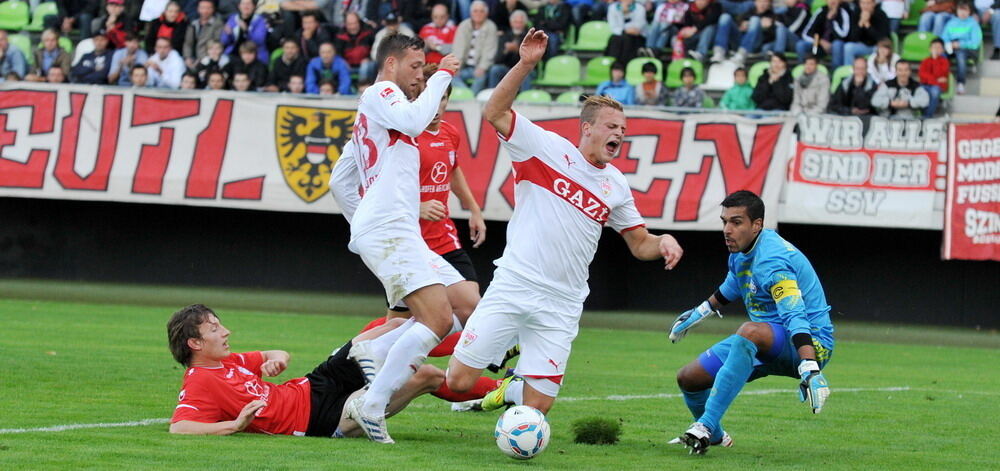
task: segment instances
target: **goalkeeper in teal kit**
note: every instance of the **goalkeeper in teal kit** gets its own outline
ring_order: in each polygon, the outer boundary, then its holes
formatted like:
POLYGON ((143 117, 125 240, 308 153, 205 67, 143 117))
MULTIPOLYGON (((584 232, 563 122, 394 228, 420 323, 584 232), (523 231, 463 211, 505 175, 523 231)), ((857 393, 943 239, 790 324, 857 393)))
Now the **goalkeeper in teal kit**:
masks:
POLYGON ((738 191, 728 196, 722 203, 723 236, 730 254, 727 277, 718 290, 699 306, 680 315, 671 328, 670 339, 676 343, 695 325, 710 316, 719 314, 717 310, 730 302, 742 300, 751 320, 741 325, 735 334, 714 345, 678 372, 677 381, 695 421, 682 435, 672 441, 690 448, 691 453, 704 454, 710 446, 732 446, 732 439, 723 429, 721 418, 746 383, 771 374, 799 378, 800 400, 809 403, 813 413, 819 413, 830 391, 821 370, 830 359, 834 347, 833 326, 829 317, 830 309, 816 273, 805 256, 773 230, 763 229, 764 205, 758 196, 748 191, 738 191))

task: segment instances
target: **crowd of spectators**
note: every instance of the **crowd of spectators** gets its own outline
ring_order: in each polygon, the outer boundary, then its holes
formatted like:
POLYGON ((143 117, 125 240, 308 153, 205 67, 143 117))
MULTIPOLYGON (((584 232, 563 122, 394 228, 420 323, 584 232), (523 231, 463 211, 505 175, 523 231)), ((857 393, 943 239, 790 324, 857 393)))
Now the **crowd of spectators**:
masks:
MULTIPOLYGON (((542 28, 550 37, 547 59, 558 54, 570 31, 591 20, 606 20, 612 34, 603 53, 616 59, 608 79, 595 92, 615 97, 624 104, 702 107, 708 100, 697 84, 696 71, 686 67, 681 74, 681 87, 667 89, 657 67, 645 64, 642 83, 634 85, 625 80, 626 63, 637 56, 657 57, 666 62, 689 57, 707 64, 726 61, 735 63, 734 86, 727 90, 719 105, 732 110, 782 110, 888 116, 935 115, 941 95, 949 91, 949 75, 954 65, 956 93, 963 93, 970 59, 976 58, 984 46, 982 25, 991 24, 995 42, 1000 39, 1000 0, 928 0, 919 18, 918 30, 937 33, 930 56, 911 72, 911 63, 901 62, 891 37, 909 13, 909 0, 827 0, 817 9, 806 0, 181 0, 175 1, 57 0, 58 14, 48 18, 29 59, 10 43, 7 33, 0 30, 0 79, 171 88, 194 88, 346 95, 358 93, 376 78, 375 53, 378 43, 391 33, 421 36, 429 62, 437 62, 445 54, 454 53, 462 63, 453 85, 471 88, 473 94, 495 86, 518 59, 518 47, 529 27, 542 28), (745 63, 756 56, 771 62, 760 78, 749 79, 745 63), (852 75, 831 86, 828 71, 845 64, 854 69, 852 75), (796 52, 802 71, 793 77, 785 53, 796 52), (76 58, 60 43, 64 35, 78 40, 76 58), (152 4, 163 10, 149 15, 152 4)), ((1000 59, 1000 49, 994 49, 992 59, 1000 59)), ((521 88, 530 89, 534 74, 521 88)))

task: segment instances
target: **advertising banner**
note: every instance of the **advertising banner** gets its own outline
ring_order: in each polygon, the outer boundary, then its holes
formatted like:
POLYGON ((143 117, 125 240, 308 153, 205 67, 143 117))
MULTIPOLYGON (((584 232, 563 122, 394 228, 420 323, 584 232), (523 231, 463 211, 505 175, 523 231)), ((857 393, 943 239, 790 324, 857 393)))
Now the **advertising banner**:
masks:
POLYGON ((987 260, 1000 261, 1000 124, 952 124, 949 130, 949 165, 942 259, 987 260))
POLYGON ((860 118, 826 115, 803 115, 798 118, 798 141, 795 154, 789 165, 783 204, 779 218, 780 222, 922 229, 938 229, 942 227, 943 191, 945 187, 946 156, 942 151, 945 138, 945 122, 937 120, 890 120, 872 117, 866 130, 860 118))
MULTIPOLYGON (((111 201, 224 207, 276 211, 336 213, 338 209, 329 192, 329 174, 351 134, 356 112, 356 98, 313 99, 278 94, 218 92, 169 92, 144 89, 18 83, 0 87, 0 196, 111 201)), ((768 206, 776 208, 793 139, 791 122, 784 118, 752 120, 726 115, 674 115, 652 110, 628 110, 626 138, 619 157, 613 162, 626 176, 650 228, 706 230, 719 229, 719 202, 730 192, 746 188, 760 194, 768 206)), ((444 118, 458 129, 463 141, 456 157, 487 219, 509 220, 514 202, 510 161, 492 127, 482 121, 478 102, 453 102, 444 118)), ((571 106, 516 105, 520 113, 575 143, 579 135, 579 108, 571 106)), ((453 200, 453 216, 463 217, 468 214, 453 200)))

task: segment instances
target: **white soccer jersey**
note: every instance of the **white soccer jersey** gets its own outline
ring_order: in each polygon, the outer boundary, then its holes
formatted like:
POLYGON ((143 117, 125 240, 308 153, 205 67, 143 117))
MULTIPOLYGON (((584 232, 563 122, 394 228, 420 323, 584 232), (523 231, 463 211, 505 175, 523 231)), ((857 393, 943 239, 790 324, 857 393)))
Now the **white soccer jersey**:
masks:
POLYGON ((500 136, 512 160, 515 179, 515 208, 507 230, 507 244, 502 256, 495 264, 516 273, 549 292, 567 299, 582 302, 590 291, 587 284, 589 268, 605 223, 621 233, 644 226, 644 222, 636 208, 631 190, 623 174, 611 164, 600 168, 587 160, 568 140, 553 132, 546 131, 518 113, 512 111, 511 136, 500 136))
POLYGON ((354 157, 363 195, 351 220, 352 241, 372 230, 392 221, 403 221, 419 234, 418 222, 420 197, 419 188, 419 152, 414 139, 422 133, 436 114, 442 96, 451 80, 451 74, 443 70, 437 72, 428 80, 426 90, 411 103, 400 88, 392 81, 380 81, 369 87, 360 98, 352 139, 354 157))

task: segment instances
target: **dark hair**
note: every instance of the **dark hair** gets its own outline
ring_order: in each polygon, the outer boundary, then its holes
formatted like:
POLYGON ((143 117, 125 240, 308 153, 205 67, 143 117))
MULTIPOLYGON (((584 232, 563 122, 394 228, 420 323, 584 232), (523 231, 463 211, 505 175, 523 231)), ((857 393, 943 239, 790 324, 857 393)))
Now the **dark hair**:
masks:
POLYGON ((167 324, 168 345, 172 355, 177 362, 185 366, 190 366, 192 352, 187 343, 189 339, 201 339, 199 327, 211 315, 218 317, 213 310, 201 304, 193 304, 179 310, 172 315, 167 324))
POLYGON ((735 75, 735 74, 741 72, 745 75, 747 74, 747 70, 745 68, 741 67, 740 67, 734 70, 734 77, 735 75))
POLYGON ((321 88, 325 85, 330 85, 336 95, 338 88, 338 84, 336 80, 331 78, 327 78, 319 81, 318 86, 317 84, 317 89, 321 88))
POLYGON ((689 67, 684 67, 681 72, 681 76, 682 78, 686 75, 690 75, 695 78, 697 77, 697 76, 693 68, 689 67))
POLYGON ((198 82, 198 75, 193 72, 189 70, 182 75, 182 79, 184 77, 191 77, 195 79, 196 83, 198 82))
POLYGON ((610 70, 619 70, 623 71, 626 70, 626 66, 623 62, 615 60, 611 66, 610 70))
POLYGON ((974 10, 971 5, 970 2, 966 1, 959 1, 961 2, 957 2, 956 8, 956 12, 958 8, 966 8, 970 10, 974 10))
POLYGON ((788 61, 786 57, 782 54, 771 54, 769 60, 772 58, 777 58, 787 66, 788 61))
MULTIPOLYGON (((423 70, 424 80, 425 82, 438 71, 439 65, 434 63, 424 64, 423 70)), ((449 84, 445 92, 444 96, 450 97, 452 90, 452 85, 449 81, 449 84)), ((363 84, 360 82, 359 86, 363 84)))
MULTIPOLYGON (((245 52, 252 53, 257 53, 258 48, 255 42, 249 41, 244 41, 239 47, 238 49, 241 54, 245 52)), ((164 37, 159 39, 165 39, 164 37)))
POLYGON ((722 201, 721 206, 725 208, 741 207, 745 207, 748 215, 751 221, 764 218, 765 212, 765 207, 763 201, 753 192, 745 190, 739 190, 729 195, 722 201))
POLYGON ((378 65, 378 70, 381 71, 386 61, 389 57, 402 58, 407 50, 415 50, 422 51, 424 48, 424 41, 418 37, 411 37, 398 33, 393 33, 384 38, 378 47, 376 57, 376 61, 378 65))
POLYGON ((130 74, 136 70, 141 69, 144 71, 148 72, 143 64, 134 64, 130 69, 130 74))
POLYGON ((124 41, 126 42, 135 40, 139 40, 139 37, 135 32, 129 31, 125 33, 124 37, 124 41))
POLYGON ((936 38, 931 41, 931 45, 936 44, 940 44, 943 48, 944 46, 944 42, 943 40, 939 38, 936 38))
POLYGON ((281 43, 283 48, 284 44, 292 43, 298 46, 298 42, 296 38, 290 36, 282 39, 281 43))
POLYGON ((657 68, 655 64, 651 62, 647 62, 642 65, 641 71, 642 73, 651 72, 655 73, 657 72, 657 68))
POLYGON ((321 13, 317 10, 310 10, 304 12, 300 14, 300 18, 311 17, 315 19, 317 23, 322 24, 324 19, 321 13))
POLYGON ((820 61, 818 56, 813 54, 809 54, 805 57, 803 62, 811 60, 817 63, 820 61))

